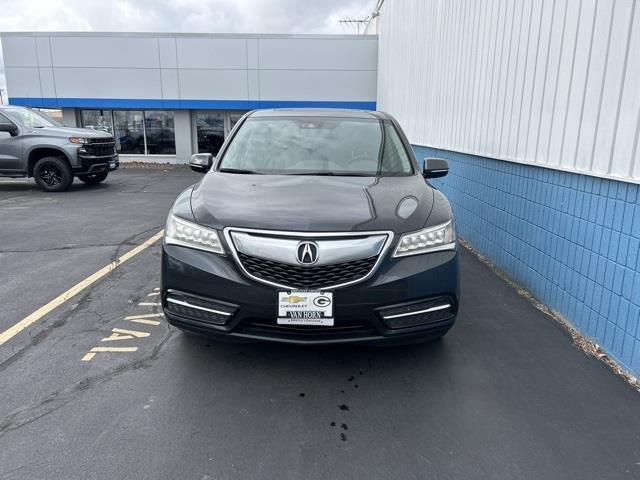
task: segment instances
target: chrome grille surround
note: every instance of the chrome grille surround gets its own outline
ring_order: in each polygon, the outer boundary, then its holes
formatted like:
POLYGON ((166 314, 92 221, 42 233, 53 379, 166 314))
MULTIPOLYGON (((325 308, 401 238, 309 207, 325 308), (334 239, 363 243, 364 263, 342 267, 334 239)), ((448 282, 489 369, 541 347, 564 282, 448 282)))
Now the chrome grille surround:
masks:
POLYGON ((387 237, 378 254, 375 262, 368 272, 362 277, 348 281, 339 283, 329 283, 325 285, 319 285, 313 288, 320 290, 329 290, 354 284, 364 281, 371 277, 375 272, 391 246, 394 236, 392 231, 324 232, 299 232, 267 230, 228 227, 224 229, 224 235, 228 246, 236 262, 244 274, 248 277, 258 282, 269 285, 289 290, 304 289, 302 285, 295 285, 282 282, 268 280, 264 278, 257 277, 247 270, 243 264, 232 237, 232 232, 238 232, 251 233, 268 237, 275 238, 303 240, 308 240, 320 242, 323 240, 343 240, 347 241, 353 237, 367 237, 383 235, 387 237))

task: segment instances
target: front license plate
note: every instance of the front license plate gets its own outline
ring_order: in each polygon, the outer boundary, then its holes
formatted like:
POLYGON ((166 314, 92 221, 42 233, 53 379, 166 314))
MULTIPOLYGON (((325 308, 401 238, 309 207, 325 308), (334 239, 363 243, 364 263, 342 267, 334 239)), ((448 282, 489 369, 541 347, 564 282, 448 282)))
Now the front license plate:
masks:
POLYGON ((278 293, 278 313, 277 324, 282 325, 305 325, 334 326, 333 309, 333 292, 305 291, 282 291, 278 293))

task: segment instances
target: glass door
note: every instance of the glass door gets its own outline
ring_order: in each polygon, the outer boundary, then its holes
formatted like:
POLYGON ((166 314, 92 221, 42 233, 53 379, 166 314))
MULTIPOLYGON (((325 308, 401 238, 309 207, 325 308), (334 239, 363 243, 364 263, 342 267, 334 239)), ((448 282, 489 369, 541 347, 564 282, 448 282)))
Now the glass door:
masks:
POLYGON ((197 149, 198 153, 211 153, 215 156, 218 152, 224 141, 225 134, 224 113, 220 112, 196 112, 194 118, 196 129, 197 149))
POLYGON ((120 154, 145 154, 144 116, 142 111, 113 111, 115 136, 120 145, 120 154))

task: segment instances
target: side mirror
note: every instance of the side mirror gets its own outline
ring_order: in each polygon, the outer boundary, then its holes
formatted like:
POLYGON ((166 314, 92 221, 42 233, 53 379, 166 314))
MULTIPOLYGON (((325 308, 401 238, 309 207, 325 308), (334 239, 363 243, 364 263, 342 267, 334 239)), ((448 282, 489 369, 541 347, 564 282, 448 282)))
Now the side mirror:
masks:
POLYGON ((430 178, 434 178, 446 176, 448 173, 449 169, 447 161, 439 158, 425 158, 424 161, 423 173, 422 174, 425 179, 430 178))
POLYGON ((0 123, 0 132, 6 132, 10 134, 11 136, 15 136, 19 134, 18 128, 17 126, 11 123, 0 123))
POLYGON ((191 170, 201 173, 205 173, 210 170, 213 164, 213 155, 210 153, 200 153, 192 155, 189 163, 191 170))

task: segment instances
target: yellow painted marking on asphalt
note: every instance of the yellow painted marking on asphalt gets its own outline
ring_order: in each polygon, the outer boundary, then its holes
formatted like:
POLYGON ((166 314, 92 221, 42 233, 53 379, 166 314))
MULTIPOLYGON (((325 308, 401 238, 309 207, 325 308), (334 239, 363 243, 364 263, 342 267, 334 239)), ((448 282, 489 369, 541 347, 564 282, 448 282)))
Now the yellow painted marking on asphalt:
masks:
POLYGON ((130 319, 131 323, 132 322, 143 324, 158 326, 161 322, 153 320, 145 319, 130 319))
POLYGON ((137 305, 142 306, 160 306, 160 303, 150 302, 141 302, 137 305))
POLYGON ((138 347, 93 347, 82 359, 82 361, 89 361, 93 359, 97 353, 102 353, 115 352, 113 353, 122 352, 136 352, 138 349, 138 347))
POLYGON ((165 315, 162 313, 150 313, 148 314, 140 314, 129 316, 124 317, 124 320, 145 319, 143 318, 155 318, 162 317, 165 315))
POLYGON ((150 333, 118 328, 112 328, 112 335, 108 337, 103 338, 101 341, 105 342, 110 341, 130 339, 137 338, 145 338, 151 335, 150 333))
POLYGON ((163 229, 144 242, 121 256, 117 259, 86 278, 23 319, 8 329, 0 333, 0 345, 2 345, 22 331, 39 320, 47 314, 73 297, 112 271, 125 262, 137 255, 162 238, 164 231, 163 229))
POLYGON ((128 320, 130 320, 148 318, 152 318, 161 317, 165 315, 162 313, 151 313, 149 314, 144 314, 129 316, 127 316, 123 319, 128 320))
POLYGON ((156 318, 165 316, 161 313, 152 313, 150 314, 146 314, 130 316, 125 317, 124 319, 133 322, 143 324, 153 325, 157 326, 162 322, 158 321, 149 319, 152 318, 156 318))

